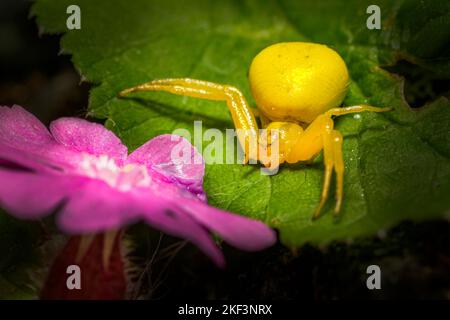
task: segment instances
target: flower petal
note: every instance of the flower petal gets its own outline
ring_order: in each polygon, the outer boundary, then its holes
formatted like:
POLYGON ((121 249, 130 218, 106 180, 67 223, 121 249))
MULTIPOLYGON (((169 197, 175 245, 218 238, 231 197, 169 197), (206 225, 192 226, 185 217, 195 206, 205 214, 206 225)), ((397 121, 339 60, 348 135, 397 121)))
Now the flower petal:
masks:
POLYGON ((132 163, 138 163, 146 165, 150 171, 155 171, 163 176, 167 179, 178 182, 188 187, 191 192, 203 192, 202 185, 205 165, 202 157, 195 148, 185 139, 177 135, 165 134, 156 137, 144 144, 129 155, 127 162, 132 163))
POLYGON ((276 234, 272 229, 262 222, 221 210, 193 200, 186 199, 179 204, 195 219, 200 223, 209 229, 216 232, 228 243, 240 249, 250 251, 257 251, 272 246, 276 241, 276 234))
POLYGON ((223 267, 225 263, 222 253, 214 243, 206 229, 181 209, 160 197, 154 196, 145 189, 128 192, 117 191, 101 181, 91 180, 78 192, 72 196, 58 217, 58 224, 65 232, 76 234, 98 232, 117 229, 130 224, 143 220, 150 225, 171 235, 187 239, 196 245, 211 258, 219 267, 223 267))
POLYGON ((86 182, 83 186, 77 193, 72 195, 58 216, 57 221, 62 230, 69 233, 76 234, 91 233, 115 229, 137 221, 137 215, 133 213, 133 201, 129 193, 121 192, 111 187, 101 180, 86 178, 86 182))
POLYGON ((74 118, 68 121, 73 125, 67 125, 65 129, 63 123, 69 118, 63 118, 54 122, 56 136, 60 138, 59 144, 47 129, 36 117, 18 105, 11 107, 0 107, 0 144, 12 148, 16 149, 18 153, 22 153, 28 157, 38 157, 40 162, 47 163, 48 165, 62 168, 75 167, 81 158, 80 151, 88 151, 74 147, 69 143, 70 139, 75 140, 74 144, 79 146, 86 141, 90 141, 89 134, 93 134, 91 144, 96 145, 96 148, 101 151, 102 145, 106 150, 120 150, 120 152, 112 152, 114 155, 120 153, 120 158, 125 159, 127 152, 126 148, 114 134, 97 124, 92 124, 84 120, 74 118), (75 127, 80 120, 87 127, 95 127, 91 130, 86 130, 84 139, 76 135, 78 132, 75 127), (94 140, 95 136, 100 136, 102 131, 106 131, 104 141, 94 140), (108 139, 112 142, 109 145, 105 143, 108 139), (120 145, 115 149, 114 145, 120 145), (67 132, 63 132, 66 128, 67 132), (108 138, 108 135, 113 137, 108 138))
POLYGON ((6 209, 16 217, 24 219, 36 219, 48 215, 72 193, 81 185, 80 180, 63 176, 47 175, 31 172, 15 171, 0 169, 0 205, 6 209))
POLYGON ((33 115, 18 105, 14 105, 13 107, 0 107, 0 143, 22 150, 35 152, 38 150, 45 150, 47 146, 51 145, 55 142, 50 133, 44 125, 33 115))
POLYGON ((53 136, 58 142, 66 147, 79 152, 84 152, 98 156, 103 155, 107 155, 117 160, 124 161, 127 155, 127 149, 115 134, 101 125, 77 118, 61 118, 54 121, 50 124, 50 130, 53 136))
POLYGON ((40 159, 39 157, 15 148, 4 145, 0 142, 0 169, 7 169, 9 168, 20 169, 24 171, 31 171, 46 172, 48 173, 52 171, 49 167, 44 159, 40 159))
POLYGON ((144 210, 144 219, 147 223, 156 228, 163 231, 168 234, 186 239, 194 244, 213 260, 216 265, 221 268, 225 267, 225 260, 222 252, 216 245, 208 231, 194 219, 180 206, 168 201, 161 201, 158 208, 153 204, 143 198, 141 204, 144 210))

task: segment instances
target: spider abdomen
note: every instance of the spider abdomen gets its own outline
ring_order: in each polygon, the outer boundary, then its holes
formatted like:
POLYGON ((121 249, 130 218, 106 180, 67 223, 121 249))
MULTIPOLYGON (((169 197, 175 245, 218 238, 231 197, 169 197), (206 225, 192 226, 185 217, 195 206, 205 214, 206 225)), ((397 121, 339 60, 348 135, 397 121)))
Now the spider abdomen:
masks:
POLYGON ((348 70, 344 61, 337 52, 324 45, 304 42, 287 42, 272 45, 264 49, 254 58, 250 67, 249 78, 252 93, 259 110, 272 121, 292 121, 310 123, 320 114, 331 108, 337 107, 342 103, 347 91, 349 80, 348 70))

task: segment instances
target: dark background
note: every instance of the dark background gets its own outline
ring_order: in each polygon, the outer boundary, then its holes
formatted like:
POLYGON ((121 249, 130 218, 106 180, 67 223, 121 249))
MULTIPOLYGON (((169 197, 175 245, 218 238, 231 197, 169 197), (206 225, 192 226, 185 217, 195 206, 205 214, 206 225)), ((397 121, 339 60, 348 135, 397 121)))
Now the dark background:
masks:
MULTIPOLYGON (((134 297, 157 299, 171 298, 186 299, 226 299, 230 298, 255 299, 369 299, 404 298, 450 299, 450 225, 447 220, 422 223, 405 222, 391 230, 372 238, 356 239, 348 243, 335 243, 323 248, 305 246, 295 253, 279 245, 260 253, 243 253, 226 246, 223 248, 229 265, 225 271, 214 268, 209 260, 200 253, 191 245, 139 226, 132 228, 128 235, 139 240, 134 254, 145 259, 136 262, 141 270, 135 279, 134 297), (382 289, 370 291, 366 286, 366 267, 372 264, 380 265, 382 273, 382 289), (156 259, 150 260, 155 252, 156 259)), ((81 81, 79 74, 74 69, 68 55, 59 55, 59 36, 39 35, 39 30, 34 20, 28 18, 30 2, 15 0, 0 0, 0 105, 19 104, 36 115, 46 124, 60 116, 84 116, 87 108, 89 84, 81 81)), ((417 106, 443 92, 448 90, 448 79, 436 81, 411 69, 405 64, 390 69, 406 77, 406 88, 407 98, 412 106, 417 106), (435 93, 424 95, 418 84, 423 84, 433 89, 435 93)))

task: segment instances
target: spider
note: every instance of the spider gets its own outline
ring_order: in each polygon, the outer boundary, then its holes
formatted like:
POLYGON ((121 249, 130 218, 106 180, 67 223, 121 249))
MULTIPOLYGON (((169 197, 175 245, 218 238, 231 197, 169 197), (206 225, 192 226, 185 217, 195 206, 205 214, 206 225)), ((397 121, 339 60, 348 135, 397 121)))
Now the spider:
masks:
POLYGON ((262 127, 268 130, 278 130, 279 165, 284 162, 291 163, 311 161, 323 150, 324 158, 324 181, 319 203, 313 215, 313 219, 318 218, 328 197, 333 168, 336 174, 336 199, 334 211, 336 217, 340 211, 343 197, 344 164, 342 150, 343 137, 341 133, 335 129, 332 117, 365 111, 374 112, 383 112, 391 110, 390 108, 378 108, 366 105, 339 107, 346 95, 349 83, 349 74, 345 63, 338 53, 325 45, 305 42, 287 42, 274 44, 264 49, 255 56, 250 66, 249 75, 250 88, 258 109, 250 108, 244 96, 239 89, 232 86, 187 78, 172 78, 155 80, 121 91, 119 97, 135 92, 146 91, 164 91, 179 95, 227 102, 235 127, 246 134, 238 134, 239 141, 245 152, 246 160, 251 159, 257 160, 267 165, 258 153, 249 154, 248 144, 249 136, 257 137, 258 143, 270 148, 271 139, 262 139, 258 133, 258 127, 255 116, 259 117, 262 127))

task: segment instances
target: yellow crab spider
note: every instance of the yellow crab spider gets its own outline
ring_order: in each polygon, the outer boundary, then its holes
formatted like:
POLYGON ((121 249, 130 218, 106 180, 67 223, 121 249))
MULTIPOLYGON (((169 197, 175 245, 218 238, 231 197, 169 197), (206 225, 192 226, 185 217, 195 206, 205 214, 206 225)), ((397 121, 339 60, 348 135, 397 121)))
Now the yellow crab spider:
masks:
MULTIPOLYGON (((164 91, 180 95, 227 102, 236 130, 246 133, 238 136, 247 158, 252 158, 267 165, 259 154, 249 154, 247 139, 252 136, 258 137, 258 127, 255 117, 255 113, 260 118, 262 127, 268 130, 278 129, 279 163, 293 163, 312 160, 323 148, 325 170, 323 187, 319 203, 313 217, 318 217, 327 199, 333 168, 336 174, 336 193, 335 214, 339 213, 343 197, 343 188, 344 166, 342 151, 342 134, 334 128, 332 117, 365 111, 378 112, 390 111, 390 108, 378 108, 366 105, 339 107, 347 92, 349 81, 348 71, 345 63, 338 53, 324 45, 304 42, 286 42, 272 45, 262 50, 252 61, 249 72, 249 81, 252 94, 256 102, 258 110, 252 111, 242 93, 233 86, 186 78, 156 80, 124 90, 118 94, 122 97, 132 92, 147 91, 164 91)), ((259 144, 266 144, 265 148, 270 149, 270 141, 259 138, 259 144)))

